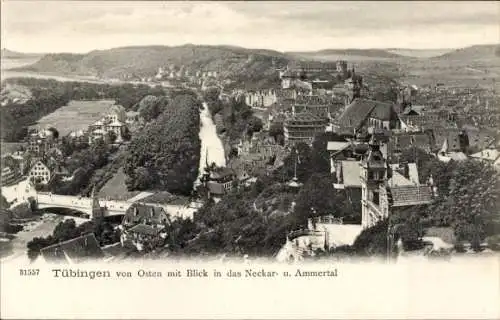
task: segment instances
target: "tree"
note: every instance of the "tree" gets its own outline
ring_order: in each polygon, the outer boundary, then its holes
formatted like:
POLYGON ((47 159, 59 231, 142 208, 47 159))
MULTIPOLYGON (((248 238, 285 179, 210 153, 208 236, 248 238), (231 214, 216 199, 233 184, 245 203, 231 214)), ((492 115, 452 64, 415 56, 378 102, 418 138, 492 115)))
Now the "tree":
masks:
POLYGON ((388 220, 386 219, 379 222, 374 226, 363 230, 358 236, 353 243, 353 247, 357 255, 366 256, 386 256, 388 247, 387 242, 388 220))
POLYGON ((199 112, 200 102, 191 95, 180 95, 175 97, 173 101, 157 119, 146 126, 139 134, 135 135, 129 146, 127 156, 125 160, 124 171, 128 177, 128 187, 133 188, 156 188, 178 194, 190 195, 193 189, 193 184, 197 180, 201 143, 199 136, 199 112), (149 176, 154 177, 150 179, 142 173, 146 171, 135 171, 140 167, 146 168, 149 176))
POLYGON ((305 225, 307 223, 307 219, 315 216, 332 215, 339 217, 345 216, 346 211, 344 208, 344 203, 346 200, 340 192, 334 189, 332 180, 329 175, 314 173, 304 185, 298 193, 295 207, 294 214, 301 223, 305 225))
POLYGON ((445 216, 440 219, 450 222, 454 229, 458 240, 470 241, 474 245, 478 245, 491 232, 498 229, 498 209, 500 206, 500 181, 498 173, 491 165, 471 160, 467 161, 461 162, 451 174, 451 178, 449 184, 449 192, 446 198, 438 204, 438 213, 445 216))
POLYGON ((156 118, 164 111, 168 104, 168 100, 167 97, 159 97, 148 95, 141 100, 138 104, 138 111, 140 115, 144 120, 148 122, 156 118))

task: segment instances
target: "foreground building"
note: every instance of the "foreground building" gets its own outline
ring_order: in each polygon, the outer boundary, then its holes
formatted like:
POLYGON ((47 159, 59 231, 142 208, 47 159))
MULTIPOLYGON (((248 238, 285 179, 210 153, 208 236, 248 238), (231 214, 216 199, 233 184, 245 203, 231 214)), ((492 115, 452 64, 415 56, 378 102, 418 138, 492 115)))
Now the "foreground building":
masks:
POLYGON ((123 247, 132 247, 139 251, 149 251, 161 246, 164 245, 167 235, 166 228, 171 222, 169 216, 162 207, 149 205, 140 203, 133 203, 126 211, 120 227, 122 231, 120 241, 123 247))
POLYGON ((378 222, 388 217, 392 209, 396 207, 405 207, 432 203, 433 198, 433 185, 421 185, 418 179, 418 174, 413 176, 414 181, 406 181, 402 175, 388 165, 380 149, 380 144, 373 135, 369 143, 370 149, 361 161, 361 171, 362 207, 362 224, 363 228, 368 228, 375 225, 378 222))

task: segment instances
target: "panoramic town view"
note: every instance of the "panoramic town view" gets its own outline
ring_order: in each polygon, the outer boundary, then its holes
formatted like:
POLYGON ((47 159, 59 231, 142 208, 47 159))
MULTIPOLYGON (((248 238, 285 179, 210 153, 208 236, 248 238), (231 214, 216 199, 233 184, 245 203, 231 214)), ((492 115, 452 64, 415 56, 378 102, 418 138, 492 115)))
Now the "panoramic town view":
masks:
POLYGON ((252 3, 129 3, 115 6, 86 2, 49 3, 11 2, 2 5, 2 12, 1 145, 0 261, 39 261, 76 263, 93 260, 111 263, 136 259, 268 260, 285 263, 331 259, 354 261, 358 259, 437 259, 452 260, 456 257, 494 255, 500 250, 500 52, 498 29, 498 3, 382 3, 302 2, 252 3), (25 13, 22 6, 39 6, 25 13), (446 20, 451 10, 457 16, 446 20), (430 5, 435 15, 428 16, 430 5))

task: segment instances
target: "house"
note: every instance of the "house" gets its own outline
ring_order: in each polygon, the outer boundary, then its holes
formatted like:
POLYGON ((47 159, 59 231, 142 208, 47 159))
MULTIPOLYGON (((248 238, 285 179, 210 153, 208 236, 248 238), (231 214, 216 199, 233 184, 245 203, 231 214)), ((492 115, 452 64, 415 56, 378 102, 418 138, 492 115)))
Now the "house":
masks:
POLYGON ((124 107, 120 105, 114 104, 116 105, 112 105, 107 113, 104 117, 107 122, 114 122, 118 121, 121 122, 125 122, 126 118, 126 112, 124 107))
POLYGON ((314 140, 315 136, 321 133, 325 132, 328 125, 328 120, 322 117, 313 114, 305 113, 295 113, 297 114, 286 117, 284 124, 284 131, 285 143, 290 144, 294 144, 300 142, 302 142, 310 144, 314 140))
POLYGON ((416 132, 398 131, 393 131, 389 137, 388 148, 388 154, 392 156, 396 155, 400 155, 404 150, 413 147, 418 148, 430 153, 432 149, 432 145, 431 132, 424 132, 420 131, 416 132))
POLYGON ((139 112, 135 111, 129 111, 126 113, 126 117, 125 122, 127 125, 131 125, 136 123, 139 122, 140 117, 139 112))
POLYGON ((52 178, 52 173, 50 169, 43 161, 39 160, 33 165, 28 174, 30 181, 35 182, 37 182, 44 185, 49 183, 49 182, 52 178))
POLYGON ((115 142, 119 142, 123 141, 122 135, 125 124, 119 120, 113 114, 110 118, 106 117, 97 121, 89 127, 89 143, 92 143, 100 139, 105 140, 107 136, 110 132, 113 132, 116 138, 115 142))
POLYGON ((144 224, 140 223, 124 231, 121 236, 121 242, 122 246, 126 246, 130 244, 136 248, 138 252, 145 251, 149 251, 155 248, 163 246, 165 244, 165 240, 167 236, 167 233, 164 226, 160 226, 144 224))
POLYGON ((167 235, 166 228, 171 222, 169 215, 165 211, 162 207, 138 203, 133 203, 126 211, 120 227, 119 227, 122 231, 120 238, 121 243, 123 247, 133 247, 139 251, 151 250, 159 246, 162 246, 167 235))
POLYGON ((85 235, 53 245, 40 249, 41 257, 47 262, 52 262, 57 263, 64 262, 73 264, 74 263, 79 263, 104 258, 104 253, 100 247, 98 242, 94 234, 90 233, 85 235))
POLYGON ((55 161, 37 160, 31 168, 28 174, 30 181, 35 183, 39 183, 45 185, 49 183, 54 177, 59 176, 63 179, 70 179, 71 175, 67 168, 66 168, 55 161))
POLYGON ((167 213, 162 207, 158 206, 149 205, 140 203, 133 203, 126 211, 124 217, 122 221, 122 226, 125 228, 129 228, 136 225, 143 224, 155 226, 160 225, 165 225, 170 223, 170 219, 167 213))
POLYGON ((208 195, 218 197, 222 196, 231 190, 232 190, 234 181, 237 177, 233 169, 224 167, 220 168, 216 168, 208 173, 206 180, 206 186, 210 194, 208 195))
POLYGON ((53 131, 49 130, 41 130, 35 129, 28 135, 27 140, 27 151, 34 155, 39 157, 43 156, 46 152, 54 147, 57 143, 58 137, 54 135, 53 131))
POLYGON ((372 127, 377 128, 382 128, 388 130, 398 129, 401 128, 401 124, 393 104, 360 98, 356 98, 353 102, 348 105, 337 120, 334 127, 334 132, 343 135, 349 135, 353 136, 357 132, 364 128, 372 127))

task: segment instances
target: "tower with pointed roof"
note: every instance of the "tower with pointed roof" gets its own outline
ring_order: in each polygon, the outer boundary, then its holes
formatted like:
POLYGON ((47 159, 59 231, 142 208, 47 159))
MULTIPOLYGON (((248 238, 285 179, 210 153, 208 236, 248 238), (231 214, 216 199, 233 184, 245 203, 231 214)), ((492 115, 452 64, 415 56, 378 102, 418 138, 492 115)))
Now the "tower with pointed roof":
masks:
POLYGON ((388 172, 385 158, 381 150, 381 139, 375 135, 372 135, 369 144, 369 149, 361 161, 361 168, 360 173, 362 193, 362 227, 367 228, 372 226, 389 215, 389 207, 387 187, 388 172))

